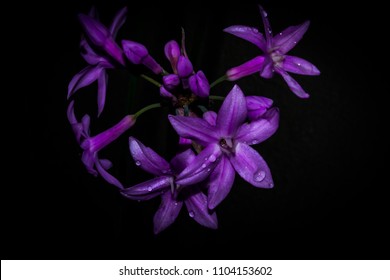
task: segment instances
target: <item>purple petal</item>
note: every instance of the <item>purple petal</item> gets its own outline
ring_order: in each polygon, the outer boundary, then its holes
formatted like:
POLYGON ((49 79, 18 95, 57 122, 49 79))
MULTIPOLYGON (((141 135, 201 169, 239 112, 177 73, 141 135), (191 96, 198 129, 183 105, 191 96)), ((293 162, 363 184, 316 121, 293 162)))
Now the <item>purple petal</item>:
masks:
POLYGON ((223 31, 231 34, 248 41, 254 44, 258 47, 263 51, 266 52, 266 42, 264 37, 256 28, 245 26, 239 25, 235 25, 224 29, 223 31))
POLYGON ((87 63, 91 65, 95 65, 99 63, 103 62, 107 64, 110 64, 111 68, 113 67, 105 58, 97 54, 96 53, 90 46, 85 38, 83 38, 80 43, 81 53, 81 55, 87 63))
POLYGON ((207 206, 207 199, 206 195, 201 192, 197 192, 199 193, 193 194, 186 199, 185 202, 189 215, 192 218, 201 225, 209 228, 216 229, 218 228, 218 224, 217 217, 215 212, 209 210, 207 206))
POLYGON ((301 39, 307 30, 310 24, 310 21, 305 21, 303 24, 286 28, 285 30, 281 32, 273 38, 273 43, 274 48, 277 48, 280 52, 284 54, 286 53, 294 47, 301 39))
POLYGON ((251 120, 255 120, 262 116, 267 110, 267 109, 271 107, 274 101, 270 99, 265 97, 257 96, 247 96, 246 98, 246 102, 248 113, 248 118, 251 120))
POLYGON ((161 74, 163 71, 162 67, 149 55, 147 55, 144 59, 143 57, 142 63, 148 68, 155 74, 161 74))
POLYGON ((266 45, 266 47, 269 51, 272 47, 272 30, 268 19, 268 15, 266 11, 264 10, 262 6, 259 5, 259 8, 263 23, 265 31, 266 45))
POLYGON ((319 75, 320 73, 316 66, 315 66, 311 63, 301 58, 293 56, 290 56, 286 55, 283 62, 283 66, 282 66, 284 70, 292 73, 304 75, 319 75))
POLYGON ((100 75, 98 79, 98 118, 102 112, 104 108, 106 96, 107 78, 108 80, 107 72, 104 70, 102 70, 100 75))
POLYGON ((106 159, 99 159, 99 161, 102 167, 106 170, 110 169, 113 165, 111 161, 106 159))
POLYGON ((117 33, 126 20, 127 11, 127 7, 124 7, 116 14, 110 27, 109 30, 111 34, 112 38, 116 38, 117 33))
POLYGON ((210 90, 210 85, 206 77, 202 71, 198 71, 195 75, 192 75, 189 79, 189 86, 192 92, 196 95, 202 98, 208 97, 210 90))
POLYGON ((70 82, 68 88, 68 98, 74 94, 75 92, 81 88, 89 85, 98 79, 103 68, 99 66, 88 66, 75 75, 70 82))
POLYGON ((219 131, 220 137, 233 137, 240 125, 245 121, 247 114, 246 102, 245 97, 238 85, 234 85, 234 86, 225 99, 219 111, 216 123, 216 126, 219 131))
POLYGON ((67 117, 72 127, 72 129, 76 137, 78 144, 80 144, 80 140, 84 130, 83 131, 83 126, 80 122, 79 124, 75 116, 74 109, 74 100, 72 100, 68 106, 67 113, 67 117))
POLYGON ((296 80, 291 77, 285 70, 280 68, 276 68, 277 73, 279 73, 284 79, 288 85, 291 91, 299 97, 302 98, 308 98, 309 96, 310 95, 303 90, 303 89, 296 80))
POLYGON ((96 46, 103 47, 108 37, 110 37, 110 33, 105 26, 100 23, 100 22, 89 16, 83 14, 79 14, 79 19, 85 32, 88 37, 96 46))
POLYGON ((82 118, 81 122, 83 129, 83 130, 86 135, 84 136, 89 137, 90 129, 89 130, 90 126, 90 116, 87 114, 85 114, 82 118))
POLYGON ((74 100, 72 100, 69 104, 67 110, 67 115, 68 121, 71 123, 69 124, 74 124, 78 123, 78 122, 75 115, 74 110, 74 100))
POLYGON ((187 77, 191 75, 193 71, 193 67, 192 64, 189 59, 181 55, 180 57, 179 55, 177 66, 177 70, 179 77, 183 78, 187 77))
POLYGON ((221 160, 212 173, 211 172, 208 191, 208 208, 213 209, 223 201, 226 197, 232 188, 235 176, 235 171, 228 158, 222 155, 221 160))
POLYGON ((213 111, 208 111, 203 114, 203 119, 207 121, 211 126, 216 126, 217 115, 218 114, 213 111))
POLYGON ((188 149, 176 155, 170 162, 170 164, 175 174, 179 174, 181 172, 195 160, 196 156, 194 152, 190 149, 188 149))
POLYGON ((186 186, 195 184, 200 182, 207 178, 218 163, 220 159, 222 153, 220 147, 216 144, 211 144, 201 151, 191 163, 191 164, 184 169, 176 178, 176 182, 178 185, 182 185, 186 186))
POLYGON ((273 77, 274 73, 274 64, 271 58, 268 56, 264 61, 264 63, 262 69, 260 71, 260 76, 263 78, 268 79, 273 77))
POLYGON ((230 161, 235 169, 239 174, 242 178, 251 184, 256 187, 265 188, 272 188, 274 185, 271 173, 266 163, 256 150, 247 145, 239 142, 236 146, 235 153, 234 155, 230 157, 230 161))
POLYGON ((170 62, 174 73, 177 73, 177 65, 178 59, 180 55, 181 54, 179 45, 176 41, 172 40, 173 41, 170 41, 166 44, 164 49, 165 55, 170 62))
POLYGON ((178 76, 179 75, 173 74, 168 74, 170 75, 163 76, 163 83, 166 89, 171 90, 175 88, 180 84, 180 80, 178 76))
POLYGON ((250 123, 243 124, 239 129, 236 136, 236 141, 245 143, 249 145, 252 145, 260 143, 267 139, 275 133, 278 128, 279 124, 279 108, 273 108, 269 110, 259 119, 250 123))
POLYGON ((88 172, 94 176, 98 176, 98 172, 94 169, 95 163, 97 160, 97 158, 96 153, 92 153, 88 150, 85 150, 82 155, 81 161, 82 161, 86 168, 88 172))
POLYGON ((123 56, 123 52, 122 50, 114 40, 111 36, 105 43, 103 47, 104 50, 112 57, 118 62, 123 65, 125 64, 125 62, 123 56))
POLYGON ((155 152, 151 149, 145 146, 138 140, 130 136, 129 141, 129 145, 131 154, 137 166, 138 166, 149 173, 153 174, 158 176, 166 174, 170 174, 170 166, 166 160, 161 157, 155 152))
POLYGON ((192 140, 186 138, 180 137, 179 138, 179 145, 184 146, 190 145, 192 144, 192 140))
POLYGON ((264 56, 258 56, 236 67, 229 69, 226 73, 227 76, 229 81, 234 81, 239 79, 243 77, 251 75, 262 70, 264 66, 264 62, 265 58, 264 56))
POLYGON ((210 125, 204 120, 200 118, 192 117, 186 117, 169 115, 169 120, 171 124, 178 134, 182 137, 191 139, 195 141, 204 146, 205 146, 209 143, 216 143, 218 140, 218 136, 216 133, 215 128, 210 125))
POLYGON ((173 182, 172 176, 161 176, 141 183, 131 187, 121 190, 121 194, 130 199, 137 200, 148 200, 155 197, 160 195, 166 191, 170 193, 170 187, 173 182))
POLYGON ((95 165, 97 169, 97 170, 102 177, 109 183, 121 189, 123 189, 123 185, 120 182, 120 181, 110 174, 105 170, 98 159, 95 161, 95 165))
POLYGON ((139 43, 128 40, 122 40, 122 45, 125 55, 129 60, 131 62, 134 64, 138 64, 142 63, 142 60, 148 55, 148 51, 145 46, 139 43))
POLYGON ((161 202, 160 206, 155 215, 153 220, 154 222, 154 234, 158 234, 172 224, 176 219, 179 214, 183 204, 183 203, 184 202, 175 200, 170 192, 165 192, 161 197, 161 202))
POLYGON ((171 99, 175 101, 178 99, 163 86, 161 86, 160 89, 160 96, 171 99))

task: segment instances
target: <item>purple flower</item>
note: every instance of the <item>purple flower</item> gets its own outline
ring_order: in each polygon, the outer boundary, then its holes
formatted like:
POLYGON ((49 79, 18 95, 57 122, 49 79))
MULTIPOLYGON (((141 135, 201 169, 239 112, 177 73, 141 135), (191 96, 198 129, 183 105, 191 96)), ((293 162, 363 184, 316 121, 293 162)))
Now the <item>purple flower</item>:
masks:
MULTIPOLYGON (((156 234, 165 229, 175 221, 184 203, 188 211, 190 217, 203 226, 215 229, 218 225, 216 213, 209 210, 207 206, 207 197, 201 190, 200 186, 195 185, 178 192, 178 186, 175 180, 175 175, 179 174, 182 170, 191 165, 196 159, 195 154, 189 149, 175 156, 169 163, 150 148, 146 147, 140 142, 134 138, 130 137, 129 140, 130 152, 135 161, 136 165, 140 167, 144 170, 156 176, 155 178, 123 190, 120 192, 127 198, 138 200, 147 200, 161 195, 161 204, 154 217, 154 233, 156 234)), ((211 163, 208 167, 215 165, 215 163, 211 163)))
MULTIPOLYGON (((246 98, 239 87, 235 85, 224 101, 220 109, 218 114, 210 111, 204 114, 204 119, 191 117, 174 116, 170 115, 169 119, 173 127, 181 137, 188 138, 203 146, 204 150, 197 156, 198 160, 206 163, 210 161, 218 161, 217 165, 210 176, 208 195, 209 200, 208 205, 209 209, 214 209, 227 195, 232 187, 235 175, 235 170, 244 179, 255 187, 266 188, 272 188, 274 185, 271 173, 266 163, 256 150, 252 149, 250 145, 261 143, 275 133, 278 127, 279 119, 279 112, 277 108, 270 109, 259 119, 246 124, 247 112, 248 114, 246 98)), ((191 164, 176 177, 176 183, 182 185, 189 183, 193 184, 205 179, 208 169, 199 170, 196 164, 191 164)))
POLYGON ((149 55, 148 51, 145 46, 139 43, 133 41, 127 40, 122 40, 122 45, 125 55, 131 63, 136 64, 142 64, 144 65, 156 74, 161 74, 163 71, 162 67, 149 55))
POLYGON ((110 56, 123 65, 124 65, 123 53, 121 48, 117 44, 114 39, 114 36, 117 32, 119 28, 123 25, 127 11, 126 7, 120 10, 114 19, 110 28, 107 28, 97 20, 89 15, 79 14, 79 19, 86 34, 89 40, 97 47, 103 50, 110 55, 110 56))
MULTIPOLYGON (((108 58, 96 53, 92 47, 89 44, 84 36, 79 44, 82 50, 81 54, 89 65, 73 77, 68 86, 68 99, 79 89, 89 85, 97 80, 98 84, 98 95, 97 99, 98 103, 98 117, 102 113, 105 104, 107 81, 107 74, 106 69, 114 68, 114 65, 110 62, 108 58)), ((127 8, 123 8, 116 15, 108 31, 98 23, 98 26, 111 34, 111 39, 115 38, 119 29, 123 24, 126 18, 127 8)), ((91 8, 88 19, 96 16, 96 12, 94 8, 91 8)))
POLYGON ((120 188, 123 188, 122 184, 114 177, 106 171, 106 170, 112 166, 111 162, 105 159, 98 159, 98 152, 116 139, 127 130, 134 125, 136 119, 129 115, 125 116, 120 122, 109 129, 95 136, 91 137, 89 128, 90 122, 90 117, 86 114, 79 123, 74 115, 74 101, 71 101, 68 107, 67 116, 74 132, 77 140, 81 147, 84 151, 82 155, 82 161, 87 168, 88 172, 96 176, 99 174, 108 182, 120 188))
POLYGON ((256 57, 239 66, 232 68, 227 71, 227 76, 231 82, 259 71, 261 77, 266 78, 271 78, 275 72, 281 75, 287 83, 290 89, 298 96, 302 98, 308 98, 309 96, 302 88, 287 72, 304 75, 319 75, 320 71, 312 64, 304 59, 293 56, 286 55, 288 51, 292 49, 297 44, 309 27, 310 22, 307 21, 300 25, 289 27, 273 37, 271 27, 267 18, 267 14, 263 8, 259 6, 265 30, 265 38, 256 28, 238 25, 226 28, 224 31, 246 40, 254 44, 262 50, 264 54, 256 57))

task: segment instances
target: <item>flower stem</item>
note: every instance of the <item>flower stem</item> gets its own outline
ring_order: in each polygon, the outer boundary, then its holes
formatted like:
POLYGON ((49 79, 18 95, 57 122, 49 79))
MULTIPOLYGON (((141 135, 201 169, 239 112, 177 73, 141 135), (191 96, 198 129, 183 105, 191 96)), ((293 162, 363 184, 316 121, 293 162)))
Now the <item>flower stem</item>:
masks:
POLYGON ((210 95, 209 98, 210 99, 214 100, 218 100, 222 101, 226 98, 225 97, 219 96, 210 95))
POLYGON ((226 74, 222 76, 216 80, 212 83, 211 82, 210 88, 212 88, 216 85, 227 79, 227 75, 226 74))
POLYGON ((160 86, 162 85, 155 80, 146 75, 142 74, 140 76, 144 79, 158 87, 162 87, 160 86))
POLYGON ((139 116, 147 111, 152 109, 161 107, 161 104, 159 103, 155 103, 150 105, 149 105, 143 108, 134 114, 134 118, 140 117, 139 116))

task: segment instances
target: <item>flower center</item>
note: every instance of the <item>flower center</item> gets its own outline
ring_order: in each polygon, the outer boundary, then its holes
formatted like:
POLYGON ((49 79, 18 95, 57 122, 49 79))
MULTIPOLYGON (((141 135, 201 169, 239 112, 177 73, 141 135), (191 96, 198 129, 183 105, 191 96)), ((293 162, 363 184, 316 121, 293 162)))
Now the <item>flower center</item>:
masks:
POLYGON ((235 148, 234 145, 233 140, 230 138, 222 138, 219 142, 219 144, 222 149, 222 151, 228 154, 234 153, 235 148))
POLYGON ((279 65, 283 62, 284 58, 284 55, 279 52, 280 51, 274 50, 270 52, 270 56, 275 66, 281 66, 279 65))

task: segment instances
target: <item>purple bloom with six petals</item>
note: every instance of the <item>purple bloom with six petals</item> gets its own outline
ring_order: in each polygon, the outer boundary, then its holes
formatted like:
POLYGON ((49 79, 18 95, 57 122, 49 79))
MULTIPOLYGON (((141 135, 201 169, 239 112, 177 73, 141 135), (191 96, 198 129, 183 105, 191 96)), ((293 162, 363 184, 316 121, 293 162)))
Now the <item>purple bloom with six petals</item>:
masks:
POLYGON ((285 54, 294 47, 308 29, 310 22, 307 21, 300 25, 296 26, 292 26, 279 33, 273 37, 271 27, 268 20, 267 14, 263 8, 259 6, 265 30, 265 38, 256 28, 238 25, 226 28, 224 31, 250 42, 254 44, 262 50, 264 54, 256 57, 239 66, 230 69, 226 72, 229 81, 233 81, 257 72, 259 72, 261 77, 266 78, 271 78, 275 71, 282 76, 291 90, 300 98, 308 98, 309 94, 305 92, 298 82, 291 77, 287 72, 304 75, 319 75, 320 71, 311 63, 301 58, 285 54))
MULTIPOLYGON (((104 108, 106 96, 107 78, 108 80, 106 69, 110 69, 115 68, 108 58, 96 52, 89 44, 85 37, 83 37, 80 42, 80 46, 82 50, 81 54, 85 60, 89 65, 73 77, 68 86, 68 99, 79 89, 89 85, 97 80, 98 84, 98 94, 97 98, 98 104, 98 115, 99 117, 104 108)), ((97 16, 94 8, 92 8, 88 16, 82 15, 80 19, 83 23, 88 22, 89 29, 91 34, 95 33, 100 34, 99 32, 93 32, 94 28, 98 30, 104 30, 104 32, 109 39, 109 41, 114 39, 119 29, 123 24, 126 18, 127 8, 125 7, 118 12, 114 18, 113 22, 108 30, 94 19, 92 18, 97 16), (91 24, 91 20, 93 20, 91 24)), ((117 54, 116 57, 123 65, 122 51, 115 48, 117 54)), ((99 40, 97 39, 91 41, 93 42, 99 40)), ((101 41, 105 40, 103 37, 101 41)))
MULTIPOLYGON (((198 155, 199 161, 218 161, 217 165, 210 176, 208 195, 209 200, 208 205, 209 209, 214 209, 227 195, 232 187, 235 175, 235 171, 244 179, 255 187, 266 188, 272 188, 274 185, 271 173, 266 163, 256 150, 250 147, 250 145, 261 143, 275 133, 278 127, 279 121, 279 112, 277 108, 270 109, 260 118, 254 121, 247 123, 245 121, 248 113, 246 100, 244 95, 239 87, 235 85, 224 101, 220 109, 218 114, 210 111, 204 114, 204 119, 191 117, 174 116, 170 115, 169 119, 173 127, 181 137, 188 138, 203 146, 204 150, 198 155)), ((176 184, 185 185, 190 179, 192 184, 199 182, 205 179, 205 173, 210 170, 198 170, 198 174, 191 176, 189 175, 195 171, 196 165, 192 164, 181 172, 176 179, 176 184)))
POLYGON ((68 107, 67 116, 74 132, 77 140, 81 147, 84 151, 82 155, 82 161, 86 167, 89 173, 95 176, 99 174, 108 182, 120 188, 123 188, 122 184, 114 177, 105 170, 109 169, 112 166, 111 161, 104 159, 102 160, 98 158, 98 152, 111 143, 131 127, 135 124, 135 118, 130 115, 125 116, 120 122, 109 129, 91 138, 89 129, 90 121, 90 117, 86 114, 82 119, 81 123, 77 121, 74 111, 74 101, 71 101, 68 107))
POLYGON ((175 180, 175 176, 188 166, 192 164, 196 158, 194 153, 189 149, 175 156, 169 163, 150 148, 146 147, 140 142, 134 138, 130 137, 129 142, 130 150, 131 154, 134 159, 137 166, 158 177, 120 191, 124 196, 131 199, 140 200, 147 200, 161 195, 161 204, 154 217, 154 233, 157 234, 173 223, 177 217, 184 203, 191 217, 200 224, 206 227, 216 229, 218 225, 216 213, 208 209, 207 204, 207 196, 202 192, 200 187, 196 185, 178 192, 175 180))

